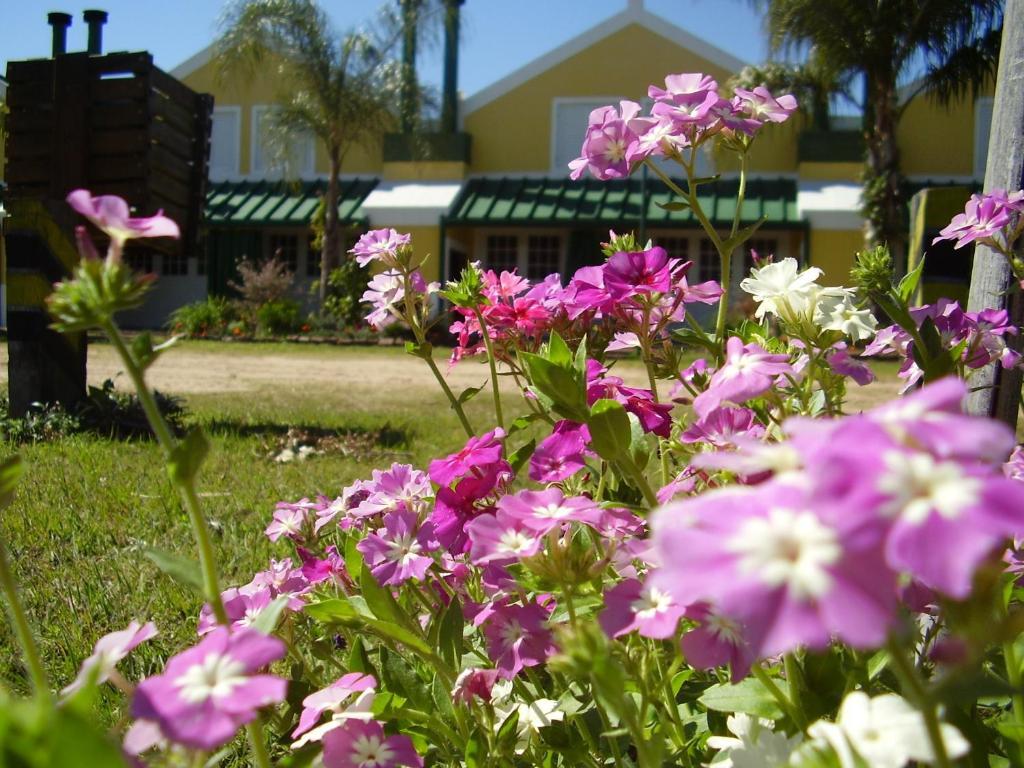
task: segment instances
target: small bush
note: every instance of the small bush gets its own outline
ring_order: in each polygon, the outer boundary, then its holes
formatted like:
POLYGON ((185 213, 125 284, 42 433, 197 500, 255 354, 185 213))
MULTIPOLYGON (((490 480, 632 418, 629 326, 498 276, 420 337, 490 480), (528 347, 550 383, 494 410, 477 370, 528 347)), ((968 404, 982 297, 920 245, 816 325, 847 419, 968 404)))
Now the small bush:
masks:
POLYGON ((223 297, 211 296, 204 300, 182 306, 171 314, 169 324, 172 331, 194 338, 219 337, 225 334, 229 325, 240 320, 240 313, 235 303, 223 297))
POLYGON ((301 323, 301 308, 298 302, 288 299, 279 299, 265 303, 256 309, 256 323, 261 334, 272 336, 284 335, 297 331, 301 323))
POLYGON ((241 282, 229 281, 229 286, 239 292, 242 301, 248 308, 258 308, 269 303, 284 299, 287 297, 292 288, 294 275, 283 261, 276 258, 271 258, 259 263, 246 259, 241 260, 237 267, 241 282))
POLYGON ((328 278, 328 289, 322 312, 337 319, 338 325, 342 327, 361 323, 368 309, 361 299, 371 275, 368 268, 359 266, 355 259, 347 255, 342 258, 342 264, 331 271, 328 278))

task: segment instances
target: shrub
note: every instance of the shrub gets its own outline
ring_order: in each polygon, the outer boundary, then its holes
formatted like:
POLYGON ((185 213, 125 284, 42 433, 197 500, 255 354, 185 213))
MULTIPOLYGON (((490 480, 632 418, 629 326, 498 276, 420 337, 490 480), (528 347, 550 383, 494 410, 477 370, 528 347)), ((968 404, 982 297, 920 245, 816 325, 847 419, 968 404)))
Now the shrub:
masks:
POLYGON ((271 336, 279 336, 294 332, 298 329, 301 322, 300 314, 301 310, 299 303, 289 299, 278 299, 261 305, 256 311, 256 324, 261 334, 271 336))
POLYGON ((336 319, 339 326, 348 326, 361 322, 367 308, 361 299, 370 276, 367 267, 361 267, 352 257, 344 257, 341 265, 330 272, 328 279, 328 290, 322 312, 336 319))
POLYGON ((242 302, 248 307, 254 309, 264 305, 287 297, 292 288, 294 275, 282 260, 271 258, 260 263, 247 259, 240 260, 237 267, 241 282, 229 281, 229 286, 239 292, 242 302))
POLYGON ((183 334, 192 338, 219 337, 225 333, 229 324, 239 320, 240 313, 235 302, 219 296, 211 296, 204 300, 185 305, 174 311, 170 316, 169 327, 175 333, 183 334))

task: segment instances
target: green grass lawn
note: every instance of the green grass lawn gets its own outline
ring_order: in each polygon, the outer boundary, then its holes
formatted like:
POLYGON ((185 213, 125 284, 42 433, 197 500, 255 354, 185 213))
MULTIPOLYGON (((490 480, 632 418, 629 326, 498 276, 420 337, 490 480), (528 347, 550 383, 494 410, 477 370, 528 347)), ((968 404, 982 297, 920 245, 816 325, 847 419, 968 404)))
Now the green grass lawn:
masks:
MULTIPOLYGON (((170 351, 152 372, 156 386, 177 395, 181 390, 164 383, 183 382, 189 421, 208 428, 213 448, 199 479, 205 510, 214 527, 224 587, 244 582, 288 548, 274 546, 262 535, 276 502, 323 493, 333 497, 347 484, 397 460, 424 468, 430 459, 459 448, 465 439, 456 419, 422 365, 397 349, 201 342, 170 351), (338 431, 353 437, 354 452, 315 457, 299 463, 275 463, 268 456, 291 427, 338 431)), ((193 557, 190 525, 171 489, 156 445, 148 441, 120 442, 80 434, 55 442, 21 446, 27 469, 17 500, 1 514, 0 531, 13 551, 17 575, 55 687, 68 683, 98 637, 135 619, 156 621, 161 633, 124 663, 128 679, 156 672, 169 654, 189 644, 194 637, 200 599, 159 571, 142 554, 150 546, 193 557)), ((27 685, 5 621, 0 623, 0 679, 23 691, 27 685)), ((91 380, 117 373, 110 347, 95 344, 90 361, 91 380)), ((467 405, 471 420, 480 431, 494 422, 486 391, 467 405)), ((885 380, 873 397, 892 396, 894 366, 885 364, 885 380)), ((487 377, 469 361, 456 375, 479 384, 487 377)), ((628 379, 639 375, 636 362, 621 365, 628 379)), ((510 392, 506 408, 513 415, 523 411, 510 392)))

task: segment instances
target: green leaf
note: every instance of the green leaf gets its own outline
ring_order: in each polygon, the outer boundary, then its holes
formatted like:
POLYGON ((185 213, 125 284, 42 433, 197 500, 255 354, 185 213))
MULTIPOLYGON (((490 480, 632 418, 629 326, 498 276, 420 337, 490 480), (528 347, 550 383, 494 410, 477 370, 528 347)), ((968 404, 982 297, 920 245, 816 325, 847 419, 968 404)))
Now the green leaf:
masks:
POLYGON ((586 382, 587 341, 586 336, 583 336, 580 340, 573 362, 573 368, 576 374, 582 381, 586 382))
POLYGON ((716 174, 712 176, 694 178, 689 182, 692 187, 716 182, 721 178, 721 174, 716 174))
POLYGON ((277 625, 281 615, 286 608, 290 599, 289 595, 280 595, 271 602, 271 603, 261 610, 256 618, 250 625, 254 629, 266 635, 272 634, 277 625))
POLYGON ((410 341, 405 343, 405 350, 407 354, 424 359, 429 359, 432 355, 432 346, 429 342, 425 342, 422 344, 410 341))
POLYGON ((191 588, 202 594, 204 587, 199 564, 191 559, 157 548, 150 547, 143 550, 143 555, 153 563, 159 569, 175 581, 191 588))
POLYGON ((434 705, 428 692, 425 682, 417 675, 415 670, 397 654, 389 651, 385 648, 380 648, 380 669, 383 682, 389 691, 402 696, 414 704, 416 708, 428 712, 432 711, 434 705))
POLYGON ((547 347, 547 352, 546 359, 560 367, 566 368, 571 366, 572 362, 572 355, 566 343, 557 332, 552 331, 550 337, 547 347))
POLYGON ((176 344, 180 337, 174 336, 159 345, 154 345, 151 332, 145 331, 136 336, 131 343, 130 348, 133 356, 139 366, 144 370, 153 364, 161 353, 176 344))
POLYGON ((624 407, 617 401, 610 399, 602 399, 595 402, 586 421, 592 439, 591 446, 604 460, 613 461, 628 454, 632 438, 630 421, 624 407))
POLYGON ((532 439, 519 448, 510 455, 508 459, 509 463, 517 475, 521 469, 531 457, 536 447, 536 440, 532 439))
POLYGON ((327 624, 346 622, 360 617, 349 601, 338 598, 330 598, 313 603, 307 604, 303 609, 303 614, 319 622, 327 624))
POLYGON ((672 201, 665 203, 658 202, 656 205, 663 210, 671 212, 689 210, 690 206, 688 202, 680 200, 672 201))
POLYGON ((476 387, 467 387, 457 396, 457 401, 460 405, 464 404, 470 400, 484 388, 484 384, 476 387))
POLYGON ((368 655, 365 644, 361 636, 356 635, 352 643, 348 658, 348 670, 352 672, 359 672, 372 675, 376 677, 377 673, 368 655))
MULTIPOLYGON (((737 684, 717 684, 707 689, 699 699, 708 709, 730 713, 739 712, 775 720, 783 718, 783 712, 773 696, 756 678, 750 677, 737 684)), ((785 682, 777 679, 775 683, 785 692, 785 682)))
POLYGON ((464 619, 462 609, 457 597, 453 597, 451 601, 440 618, 440 627, 438 635, 438 648, 442 657, 448 662, 449 666, 458 669, 463 655, 464 619))
POLYGON ((373 575, 370 569, 364 567, 359 582, 360 591, 373 615, 380 620, 402 625, 405 623, 406 618, 402 610, 393 597, 389 588, 381 586, 373 575))
POLYGON ((362 575, 364 559, 362 553, 357 549, 358 539, 354 536, 350 535, 345 542, 345 548, 344 557, 346 569, 350 577, 354 582, 359 583, 362 575))
POLYGON ((15 454, 3 460, 0 464, 0 509, 9 505, 13 499, 15 489, 24 471, 24 466, 20 455, 15 454))
POLYGON ((533 353, 521 353, 521 357, 531 381, 536 389, 551 399, 557 412, 567 418, 577 421, 584 421, 586 417, 586 387, 585 378, 578 376, 569 363, 563 367, 533 353))
POLYGON ((506 718, 502 723, 497 734, 497 740, 498 744, 505 743, 513 744, 517 741, 519 717, 518 709, 514 709, 506 718))
POLYGON ((172 481, 176 484, 181 484, 189 482, 194 478, 206 456, 210 446, 206 436, 200 428, 196 427, 189 431, 185 438, 172 449, 167 468, 172 481))
POLYGON ((871 656, 867 662, 867 671, 869 680, 874 680, 880 673, 886 669, 891 659, 887 650, 880 650, 871 656))
POLYGON ((916 290, 922 276, 925 263, 923 256, 915 268, 901 279, 897 288, 897 293, 904 302, 909 302, 912 296, 916 290))
POLYGON ((531 424, 540 418, 539 414, 533 413, 528 414, 517 417, 509 426, 506 435, 509 436, 528 427, 531 424))
POLYGON ((740 230, 733 236, 724 241, 722 245, 723 253, 730 254, 738 247, 751 238, 762 225, 767 221, 767 217, 761 217, 758 221, 740 230))
POLYGON ((414 633, 397 624, 363 615, 355 606, 355 598, 348 600, 332 598, 307 605, 302 612, 317 621, 328 625, 339 624, 356 629, 368 631, 381 638, 398 642, 429 659, 436 657, 429 645, 414 633))

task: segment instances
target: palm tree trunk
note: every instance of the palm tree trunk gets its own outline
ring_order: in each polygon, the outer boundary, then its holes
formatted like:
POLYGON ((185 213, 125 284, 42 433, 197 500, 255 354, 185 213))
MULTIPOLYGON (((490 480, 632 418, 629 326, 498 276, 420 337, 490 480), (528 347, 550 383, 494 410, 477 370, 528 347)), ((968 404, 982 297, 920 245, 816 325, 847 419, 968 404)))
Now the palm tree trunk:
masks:
POLYGON ((325 204, 324 237, 321 259, 321 271, 319 287, 319 304, 322 312, 327 294, 329 273, 339 264, 339 255, 340 239, 338 215, 339 179, 341 170, 340 153, 338 146, 328 147, 330 172, 326 194, 325 204))
POLYGON ((866 105, 865 114, 870 121, 866 126, 865 204, 866 208, 865 240, 867 248, 888 243, 895 264, 902 265, 905 253, 906 237, 906 222, 902 189, 903 179, 900 169, 900 155, 897 139, 898 114, 899 110, 895 79, 888 69, 865 74, 868 79, 866 94, 869 100, 866 105))

